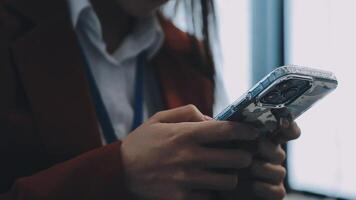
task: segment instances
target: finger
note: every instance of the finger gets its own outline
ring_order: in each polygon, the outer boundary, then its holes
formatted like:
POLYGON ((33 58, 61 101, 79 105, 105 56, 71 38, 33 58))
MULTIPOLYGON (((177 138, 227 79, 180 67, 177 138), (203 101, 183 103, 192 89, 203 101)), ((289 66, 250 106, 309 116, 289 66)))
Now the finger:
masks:
POLYGON ((287 119, 281 118, 280 123, 281 123, 280 128, 277 133, 274 139, 275 142, 282 144, 287 142, 291 140, 294 140, 300 137, 301 133, 301 130, 297 124, 297 123, 293 121, 293 122, 288 121, 287 119))
POLYGON ((153 122, 168 123, 192 122, 196 122, 203 121, 207 120, 207 117, 200 112, 196 106, 192 105, 188 105, 186 106, 180 107, 173 109, 159 112, 154 115, 151 119, 153 122))
POLYGON ((189 132, 187 136, 197 142, 203 144, 207 144, 212 143, 229 141, 234 140, 252 140, 256 139, 258 135, 258 131, 251 127, 241 123, 222 121, 216 121, 210 120, 212 121, 207 121, 195 123, 182 123, 179 125, 186 127, 190 127, 189 132))
POLYGON ((267 200, 280 200, 284 199, 286 195, 286 191, 283 185, 283 184, 278 185, 274 185, 258 181, 253 184, 253 190, 256 196, 267 200))
POLYGON ((252 161, 252 154, 248 152, 241 150, 234 149, 200 148, 196 153, 196 160, 192 164, 199 167, 204 168, 218 168, 239 169, 244 168, 250 166, 252 161))
POLYGON ((195 190, 190 192, 189 192, 187 196, 187 198, 183 198, 183 199, 192 200, 209 200, 213 199, 214 195, 214 193, 213 192, 208 190, 204 191, 200 190, 195 190))
POLYGON ((281 145, 273 143, 270 139, 262 138, 264 139, 260 139, 258 145, 258 156, 259 156, 266 161, 270 162, 274 164, 282 164, 284 161, 286 157, 286 154, 284 150, 282 149, 281 145))
POLYGON ((213 199, 213 197, 214 193, 211 191, 205 190, 207 191, 199 190, 190 190, 186 189, 182 188, 184 189, 179 189, 179 191, 173 192, 166 198, 164 199, 169 199, 176 200, 174 199, 181 200, 208 200, 213 199))
POLYGON ((178 180, 182 185, 184 187, 195 190, 204 190, 225 191, 232 190, 236 188, 238 183, 238 176, 233 174, 226 174, 209 171, 205 171, 203 170, 201 171, 193 170, 189 173, 183 173, 182 177, 178 178, 178 180))
POLYGON ((270 163, 259 161, 253 161, 252 165, 250 169, 251 175, 255 178, 266 181, 269 183, 274 184, 278 184, 282 183, 286 175, 286 170, 283 166, 279 165, 274 165, 270 163))

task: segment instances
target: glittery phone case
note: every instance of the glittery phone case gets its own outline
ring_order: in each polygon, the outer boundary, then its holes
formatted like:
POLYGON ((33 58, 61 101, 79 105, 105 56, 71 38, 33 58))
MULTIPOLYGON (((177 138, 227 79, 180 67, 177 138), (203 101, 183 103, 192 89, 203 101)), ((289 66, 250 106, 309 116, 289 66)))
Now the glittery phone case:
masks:
POLYGON ((277 68, 265 77, 240 98, 221 112, 214 118, 217 120, 238 121, 247 123, 252 125, 260 130, 262 134, 268 134, 274 131, 278 128, 278 122, 280 117, 287 117, 294 120, 337 87, 338 83, 334 74, 330 72, 311 68, 292 65, 277 68), (296 86, 290 86, 303 91, 291 100, 274 103, 268 103, 268 99, 272 90, 277 90, 276 87, 284 87, 279 85, 280 84, 288 83, 297 84, 296 86))

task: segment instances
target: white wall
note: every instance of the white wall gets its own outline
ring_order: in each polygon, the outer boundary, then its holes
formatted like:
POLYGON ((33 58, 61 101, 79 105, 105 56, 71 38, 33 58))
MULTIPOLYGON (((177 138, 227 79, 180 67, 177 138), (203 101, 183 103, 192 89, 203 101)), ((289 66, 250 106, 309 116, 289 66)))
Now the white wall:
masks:
POLYGON ((289 17, 288 25, 289 41, 287 45, 289 49, 287 63, 318 67, 335 72, 339 80, 339 87, 333 94, 316 105, 298 120, 302 131, 302 138, 290 145, 289 158, 290 176, 294 187, 305 190, 311 190, 333 195, 339 195, 349 199, 356 199, 356 139, 355 122, 356 108, 354 104, 356 96, 356 0, 289 0, 289 9, 287 13, 289 17))
POLYGON ((250 55, 251 51, 250 46, 251 42, 250 35, 250 9, 249 0, 220 0, 216 1, 218 8, 219 21, 221 48, 221 53, 223 60, 221 67, 226 89, 228 94, 229 101, 231 102, 235 100, 249 89, 251 80, 250 71, 250 55))

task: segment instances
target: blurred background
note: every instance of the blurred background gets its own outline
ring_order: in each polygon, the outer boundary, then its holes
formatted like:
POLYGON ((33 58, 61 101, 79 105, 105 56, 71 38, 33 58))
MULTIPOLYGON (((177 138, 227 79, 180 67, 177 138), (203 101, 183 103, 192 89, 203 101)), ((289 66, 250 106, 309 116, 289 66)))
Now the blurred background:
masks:
MULTIPOLYGON (((217 52, 218 65, 228 96, 228 101, 232 102, 264 76, 276 67, 286 64, 293 64, 314 67, 334 72, 339 80, 339 86, 337 90, 325 99, 317 104, 309 111, 297 120, 302 130, 302 138, 288 145, 288 155, 287 166, 289 171, 286 182, 291 193, 287 199, 319 199, 332 198, 356 200, 356 146, 356 133, 353 125, 356 113, 356 107, 353 103, 356 97, 356 24, 356 0, 216 0, 218 15, 218 21, 221 52, 217 52)), ((180 24, 184 29, 184 23, 180 24)))
MULTIPOLYGON (((354 128, 356 108, 353 104, 356 97, 356 0, 350 0, 222 0, 218 1, 219 21, 222 52, 222 72, 230 102, 238 97, 251 86, 275 67, 286 64, 294 64, 315 67, 331 71, 335 73, 339 80, 339 87, 333 94, 317 104, 309 111, 297 120, 302 130, 302 138, 288 145, 288 168, 289 172, 287 182, 291 190, 313 194, 317 194, 321 197, 336 197, 342 199, 356 199, 356 134, 354 128)), ((306 196, 291 195, 290 198, 301 199, 306 199, 306 196)))

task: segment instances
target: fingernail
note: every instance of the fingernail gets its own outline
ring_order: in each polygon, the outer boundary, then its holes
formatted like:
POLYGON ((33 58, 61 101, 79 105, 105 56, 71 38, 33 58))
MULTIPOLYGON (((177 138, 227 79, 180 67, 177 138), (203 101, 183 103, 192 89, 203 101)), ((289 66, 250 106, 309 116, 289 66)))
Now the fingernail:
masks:
POLYGON ((204 115, 204 119, 208 121, 213 120, 215 120, 211 117, 206 115, 204 115))

